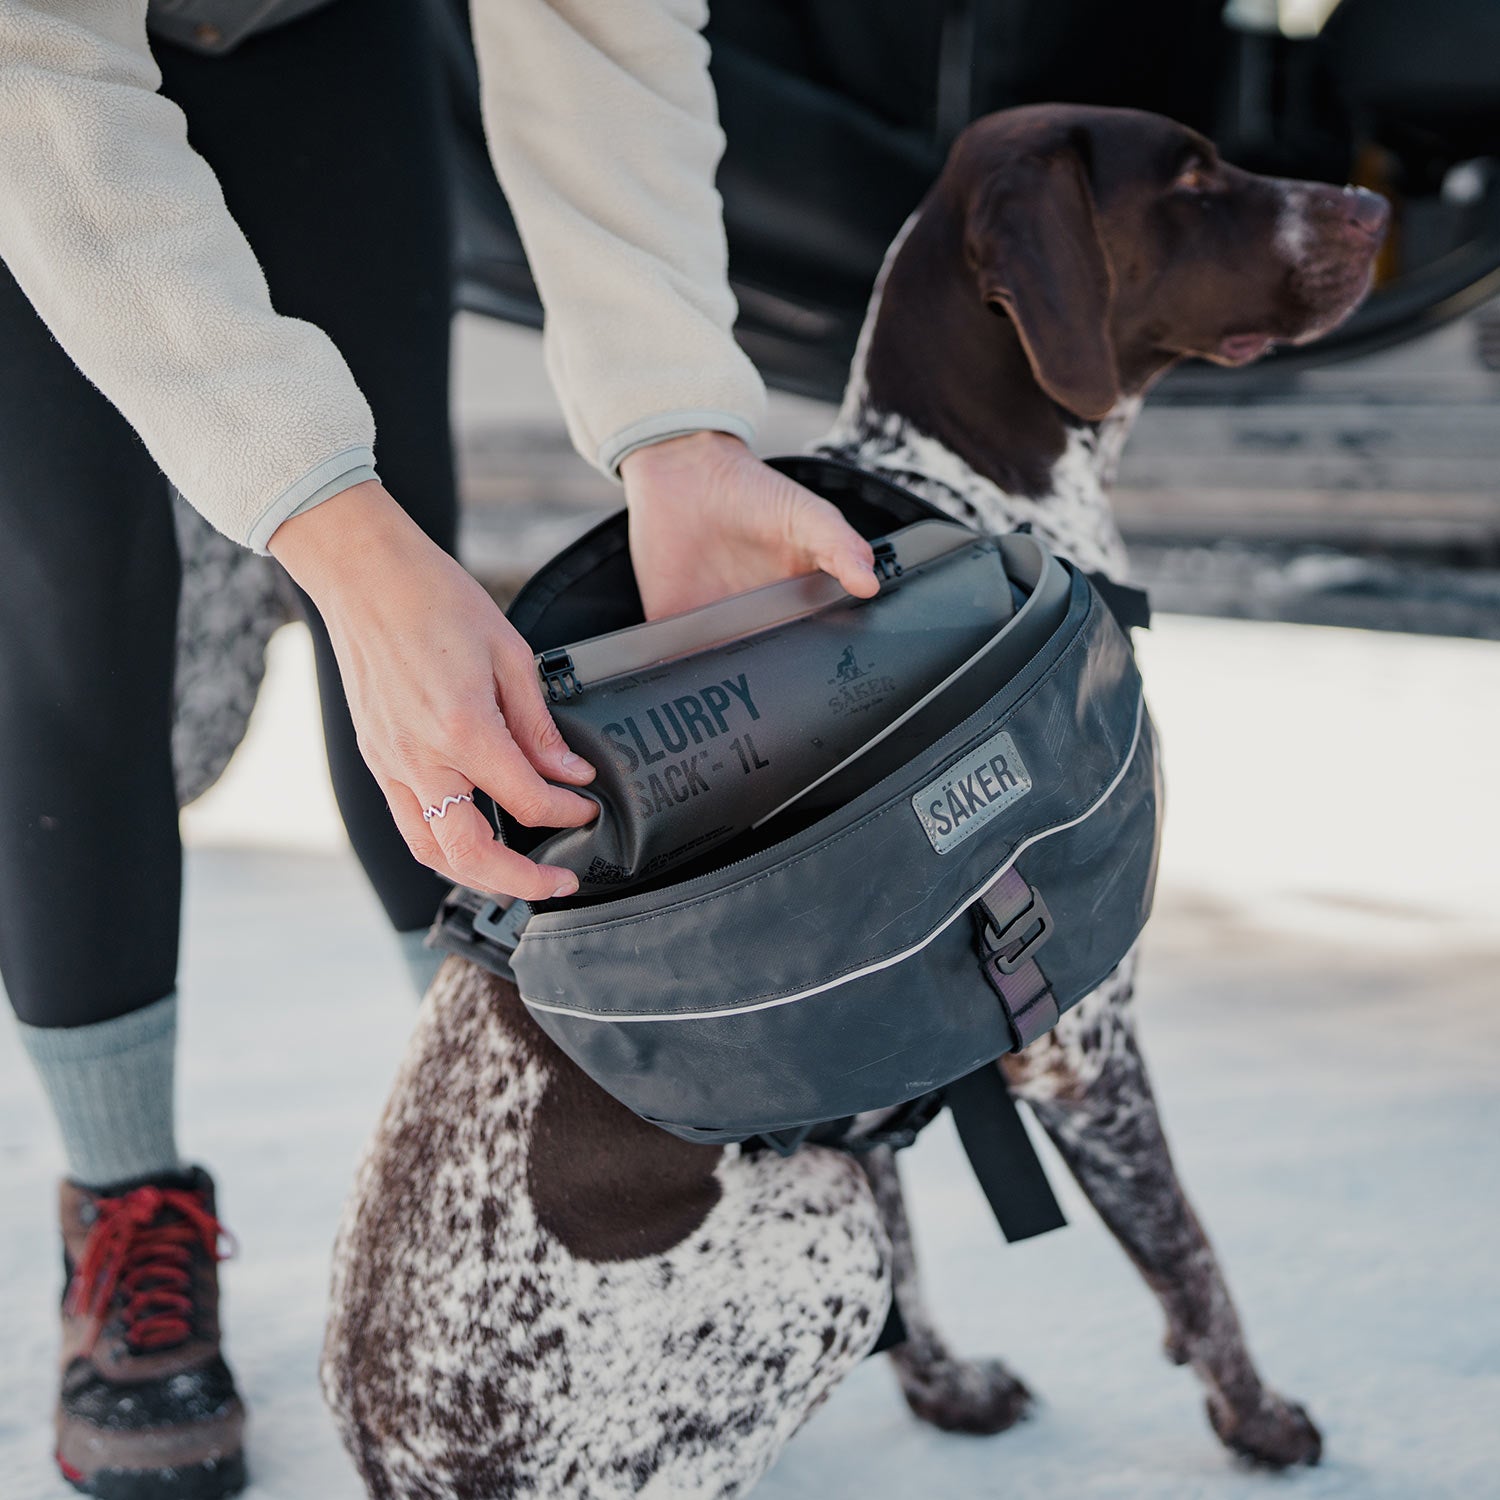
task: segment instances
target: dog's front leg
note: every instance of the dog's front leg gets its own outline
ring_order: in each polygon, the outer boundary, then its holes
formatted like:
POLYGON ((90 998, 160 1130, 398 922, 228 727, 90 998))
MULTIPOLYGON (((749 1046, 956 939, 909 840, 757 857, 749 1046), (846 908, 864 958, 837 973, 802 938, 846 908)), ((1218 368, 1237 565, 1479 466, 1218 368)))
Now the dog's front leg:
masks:
POLYGON ((1000 1360, 970 1361, 954 1355, 936 1326, 922 1292, 895 1153, 890 1147, 878 1147, 858 1156, 872 1185, 880 1216, 890 1242, 893 1296, 908 1339, 890 1352, 906 1402, 918 1417, 943 1430, 988 1435, 1003 1431, 1028 1414, 1033 1398, 1023 1383, 1000 1360))
POLYGON ((1318 1462, 1322 1438, 1304 1410, 1266 1387, 1254 1365, 1220 1265, 1176 1174, 1127 1006, 1132 992, 1133 961, 1128 959, 1106 984, 1067 1014, 1054 1032, 1003 1063, 1011 1086, 1031 1107, 1095 1208, 1162 1303, 1168 1322, 1166 1350, 1173 1362, 1190 1364, 1208 1389, 1208 1415, 1217 1435, 1235 1452, 1273 1466, 1318 1462))

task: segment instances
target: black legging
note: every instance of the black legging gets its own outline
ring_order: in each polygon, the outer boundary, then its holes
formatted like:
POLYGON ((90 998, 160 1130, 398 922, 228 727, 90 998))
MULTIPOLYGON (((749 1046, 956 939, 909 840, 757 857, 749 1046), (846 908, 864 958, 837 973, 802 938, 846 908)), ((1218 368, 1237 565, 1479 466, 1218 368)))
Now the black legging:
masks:
MULTIPOLYGON (((0 266, 0 975, 20 1019, 36 1026, 75 1026, 113 1018, 172 992, 177 966, 181 863, 170 741, 179 567, 167 483, 132 431, 53 340, 11 277, 0 266)), ((420 0, 341 0, 218 59, 158 44, 165 93, 186 111, 192 144, 215 169, 231 210, 263 264, 276 309, 319 325, 341 350, 375 413, 380 477, 429 535, 451 551, 456 513, 448 420, 449 224, 434 57, 420 0)), ((312 616, 329 764, 350 838, 395 927, 407 931, 429 921, 446 886, 410 857, 360 756, 326 629, 312 616)))

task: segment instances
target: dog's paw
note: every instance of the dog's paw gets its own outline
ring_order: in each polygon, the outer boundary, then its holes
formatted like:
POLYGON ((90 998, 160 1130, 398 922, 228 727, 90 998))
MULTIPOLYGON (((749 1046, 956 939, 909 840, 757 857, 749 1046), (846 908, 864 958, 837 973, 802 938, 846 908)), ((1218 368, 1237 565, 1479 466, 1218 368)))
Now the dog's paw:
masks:
POLYGON ((903 1395, 916 1417, 944 1431, 989 1436, 1005 1431, 1027 1416, 1035 1402, 1027 1387, 1000 1361, 969 1361, 947 1358, 920 1363, 895 1359, 903 1395))
POLYGON ((1248 1413, 1237 1413, 1225 1403, 1210 1395, 1206 1404, 1209 1420, 1220 1440, 1235 1454, 1257 1465, 1278 1469, 1298 1465, 1315 1465, 1321 1460, 1322 1435, 1302 1406, 1268 1390, 1263 1393, 1260 1404, 1248 1413))

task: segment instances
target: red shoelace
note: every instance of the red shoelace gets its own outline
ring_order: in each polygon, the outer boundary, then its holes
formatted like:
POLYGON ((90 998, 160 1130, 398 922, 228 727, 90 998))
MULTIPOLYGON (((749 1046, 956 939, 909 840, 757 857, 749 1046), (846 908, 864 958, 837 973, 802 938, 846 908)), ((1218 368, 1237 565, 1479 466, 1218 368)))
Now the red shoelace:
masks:
POLYGON ((200 1248, 216 1261, 227 1258, 233 1248, 233 1240, 195 1192, 163 1188, 146 1185, 119 1196, 94 1200, 97 1216, 68 1290, 66 1309, 70 1315, 87 1317, 93 1325, 84 1347, 91 1350, 118 1290, 124 1300, 120 1310, 127 1344, 134 1350, 161 1349, 183 1341, 192 1334, 194 1248, 200 1248))

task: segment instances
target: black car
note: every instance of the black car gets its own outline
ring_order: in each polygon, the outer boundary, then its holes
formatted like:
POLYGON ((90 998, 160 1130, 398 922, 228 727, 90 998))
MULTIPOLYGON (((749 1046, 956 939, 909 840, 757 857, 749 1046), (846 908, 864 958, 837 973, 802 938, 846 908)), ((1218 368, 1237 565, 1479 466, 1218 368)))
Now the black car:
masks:
MULTIPOLYGON (((1253 170, 1369 186, 1391 198, 1398 213, 1375 296, 1336 336, 1246 373, 1193 372, 1188 381, 1276 384, 1298 369, 1401 341, 1479 305, 1500 287, 1500 12, 1490 0, 1239 0, 1144 0, 714 0, 708 34, 727 148, 720 175, 741 339, 773 386, 831 399, 839 395, 872 281, 891 238, 937 174, 952 138, 973 117, 1012 105, 1055 100, 1144 108, 1172 116, 1216 139, 1225 157, 1253 170)), ((445 0, 444 27, 460 189, 460 304, 511 321, 539 324, 541 311, 512 220, 485 153, 463 0, 445 0)))

